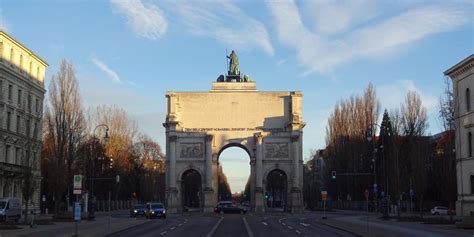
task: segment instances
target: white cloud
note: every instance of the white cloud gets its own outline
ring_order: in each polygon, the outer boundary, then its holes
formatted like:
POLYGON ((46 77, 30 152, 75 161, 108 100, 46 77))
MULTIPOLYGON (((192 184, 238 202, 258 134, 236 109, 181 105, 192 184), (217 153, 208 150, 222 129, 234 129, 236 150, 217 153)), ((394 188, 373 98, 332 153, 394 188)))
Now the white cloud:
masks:
POLYGON ((166 6, 170 12, 174 12, 176 21, 182 24, 189 31, 194 34, 201 36, 207 36, 213 38, 230 47, 237 49, 247 49, 257 47, 262 48, 268 54, 273 56, 274 50, 269 39, 269 35, 263 23, 253 18, 248 15, 231 1, 195 1, 191 2, 182 0, 184 1, 169 1, 166 6))
POLYGON ((419 94, 422 101, 423 106, 427 108, 428 111, 435 109, 437 109, 438 105, 438 97, 423 92, 415 86, 414 82, 410 80, 401 80, 394 83, 395 84, 384 85, 377 88, 377 92, 381 101, 382 108, 386 108, 390 110, 390 109, 399 108, 401 103, 405 102, 406 94, 410 91, 414 91, 419 94))
POLYGON ((91 61, 101 70, 108 75, 109 78, 113 81, 117 83, 122 84, 122 82, 117 73, 113 70, 110 67, 100 60, 96 58, 92 58, 91 61))
MULTIPOLYGON (((314 72, 327 73, 344 64, 356 59, 386 56, 388 52, 395 52, 402 47, 433 34, 451 30, 467 22, 469 18, 469 12, 461 6, 452 4, 424 5, 409 9, 392 16, 378 17, 379 13, 374 6, 369 4, 367 10, 364 6, 365 1, 344 4, 340 6, 335 3, 327 3, 321 0, 304 6, 315 6, 319 3, 324 3, 322 9, 318 10, 315 14, 326 9, 337 9, 333 12, 326 12, 316 17, 315 28, 320 32, 314 32, 305 25, 297 5, 292 1, 271 1, 267 0, 266 4, 273 16, 279 39, 283 44, 296 50, 299 61, 307 70, 305 74, 314 72), (339 19, 344 15, 345 19, 339 19)), ((315 8, 308 7, 309 11, 315 8)))
POLYGON ((156 4, 148 3, 144 3, 140 0, 111 0, 110 2, 117 11, 125 16, 127 20, 127 24, 133 31, 136 35, 153 40, 156 40, 162 37, 167 31, 168 23, 165 17, 163 12, 156 4))

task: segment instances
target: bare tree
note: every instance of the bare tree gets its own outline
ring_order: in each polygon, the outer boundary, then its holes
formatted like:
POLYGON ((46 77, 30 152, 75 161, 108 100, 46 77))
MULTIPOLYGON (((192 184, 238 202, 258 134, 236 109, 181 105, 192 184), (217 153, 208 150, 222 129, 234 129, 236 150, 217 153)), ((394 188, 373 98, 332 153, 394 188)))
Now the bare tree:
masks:
POLYGON ((44 119, 43 154, 43 163, 45 183, 49 186, 48 189, 53 195, 55 202, 55 207, 54 211, 57 215, 60 200, 64 195, 72 178, 71 169, 76 156, 76 153, 83 137, 84 129, 84 121, 83 112, 76 75, 73 66, 73 64, 63 59, 59 72, 53 76, 49 87, 49 91, 46 106, 44 119))

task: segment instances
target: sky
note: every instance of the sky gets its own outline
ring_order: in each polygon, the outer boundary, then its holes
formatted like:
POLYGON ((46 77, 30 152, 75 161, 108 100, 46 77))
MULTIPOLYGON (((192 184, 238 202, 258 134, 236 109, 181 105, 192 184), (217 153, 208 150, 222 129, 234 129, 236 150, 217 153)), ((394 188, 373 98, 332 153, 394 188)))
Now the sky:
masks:
MULTIPOLYGON (((400 0, 396 1, 358 0, 305 0, 297 1, 277 0, 273 1, 227 0, 166 0, 162 1, 146 0, 0 0, 0 27, 49 63, 45 83, 47 87, 52 74, 57 72, 62 59, 71 60, 75 67, 84 105, 90 107, 105 104, 121 106, 138 124, 140 129, 164 147, 165 91, 208 91, 218 76, 226 73, 226 52, 235 49, 239 57, 241 72, 249 75, 257 84, 257 89, 263 91, 301 91, 303 95, 303 118, 306 123, 303 140, 304 159, 309 158, 310 150, 324 148, 327 119, 337 101, 361 93, 370 82, 374 85, 383 110, 397 108, 409 90, 418 91, 429 116, 429 133, 434 134, 441 130, 438 114, 438 102, 444 88, 444 71, 474 52, 474 4, 471 0, 446 1, 400 0)), ((244 152, 229 152, 229 160, 234 160, 233 172, 250 169, 244 152)), ((243 177, 233 175, 229 179, 232 191, 238 191, 242 185, 235 186, 243 177)))

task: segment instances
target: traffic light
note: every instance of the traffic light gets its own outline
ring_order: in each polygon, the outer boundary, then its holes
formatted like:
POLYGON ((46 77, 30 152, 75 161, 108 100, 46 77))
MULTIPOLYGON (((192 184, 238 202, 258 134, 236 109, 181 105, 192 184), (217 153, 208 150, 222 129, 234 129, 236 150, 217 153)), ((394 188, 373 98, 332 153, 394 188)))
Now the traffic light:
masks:
POLYGON ((264 194, 265 199, 268 199, 269 195, 268 197, 268 192, 265 192, 265 196, 264 194))
POLYGON ((336 178, 336 171, 332 171, 332 179, 335 180, 336 178))

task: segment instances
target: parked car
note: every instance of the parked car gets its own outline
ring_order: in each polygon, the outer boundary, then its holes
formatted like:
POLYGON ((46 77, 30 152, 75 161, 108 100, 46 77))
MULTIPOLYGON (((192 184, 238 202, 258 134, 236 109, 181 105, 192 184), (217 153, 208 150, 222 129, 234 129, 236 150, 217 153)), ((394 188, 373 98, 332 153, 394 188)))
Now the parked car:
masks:
POLYGON ((134 205, 130 211, 130 217, 143 216, 145 215, 146 209, 145 205, 141 204, 137 204, 135 205, 134 205))
POLYGON ((154 218, 152 217, 166 218, 166 209, 162 203, 147 203, 146 205, 146 209, 145 214, 146 218, 154 218))
POLYGON ((21 218, 22 209, 21 207, 20 200, 17 198, 2 198, 4 199, 0 199, 0 221, 15 220, 13 221, 18 222, 21 218))
POLYGON ((436 206, 432 209, 431 210, 431 214, 434 215, 448 215, 448 208, 446 207, 436 206))
POLYGON ((226 202, 219 202, 215 208, 214 207, 214 212, 217 213, 223 214, 226 213, 239 213, 244 214, 248 211, 247 210, 239 206, 234 203, 229 201, 230 202, 224 201, 226 202))
POLYGON ((448 215, 456 215, 456 209, 454 208, 449 208, 448 211, 448 215))

